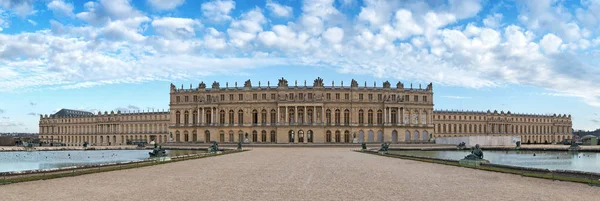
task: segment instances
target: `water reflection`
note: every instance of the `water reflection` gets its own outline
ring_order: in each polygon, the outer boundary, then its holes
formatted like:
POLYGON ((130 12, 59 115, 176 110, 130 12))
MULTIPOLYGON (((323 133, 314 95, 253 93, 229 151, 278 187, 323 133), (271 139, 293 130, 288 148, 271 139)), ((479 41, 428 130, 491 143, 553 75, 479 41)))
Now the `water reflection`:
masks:
MULTIPOLYGON (((48 151, 26 152, 0 152, 0 172, 5 172, 29 170, 48 169, 75 166, 132 161, 147 159, 149 150, 107 150, 81 151, 48 151)), ((167 150, 167 154, 170 156, 175 156, 201 153, 205 153, 205 151, 188 150, 167 150)))
MULTIPOLYGON (((554 170, 558 169, 563 170, 572 170, 592 172, 596 172, 600 173, 600 153, 573 153, 563 152, 541 151, 484 151, 484 159, 489 160, 491 163, 507 165, 547 169, 554 170)), ((393 151, 392 153, 398 153, 406 155, 420 156, 444 159, 458 160, 469 154, 469 151, 393 151)))

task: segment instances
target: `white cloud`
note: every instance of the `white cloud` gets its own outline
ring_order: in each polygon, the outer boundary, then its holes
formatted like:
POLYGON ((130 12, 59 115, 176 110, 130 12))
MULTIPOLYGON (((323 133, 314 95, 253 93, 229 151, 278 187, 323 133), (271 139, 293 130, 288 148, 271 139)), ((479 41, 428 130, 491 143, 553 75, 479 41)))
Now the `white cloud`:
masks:
POLYGON ((235 7, 236 3, 234 1, 230 0, 212 0, 214 1, 207 2, 202 4, 201 7, 202 13, 204 17, 209 18, 209 20, 217 22, 225 21, 229 21, 233 18, 229 15, 231 11, 236 8, 235 7))
POLYGON ((27 21, 34 26, 38 25, 36 24, 38 23, 30 19, 27 20, 27 21))
POLYGON ((12 11, 18 14, 19 16, 24 17, 31 14, 35 13, 35 11, 33 8, 34 0, 0 0, 0 8, 4 8, 4 9, 12 11))
POLYGON ((487 27, 493 28, 497 28, 502 25, 501 24, 501 23, 503 16, 501 13, 494 13, 493 15, 489 15, 483 20, 483 24, 487 27))
POLYGON ((136 17, 134 18, 109 22, 109 24, 102 28, 101 33, 103 36, 111 40, 141 41, 145 39, 146 37, 142 35, 143 30, 138 28, 140 25, 142 23, 150 21, 150 19, 146 17, 136 17))
POLYGON ((129 0, 100 0, 98 3, 91 1, 84 4, 85 12, 76 13, 76 17, 96 26, 104 25, 112 21, 129 19, 144 16, 141 12, 136 9, 131 5, 129 0))
POLYGON ((547 34, 540 40, 540 45, 543 49, 546 54, 551 54, 556 53, 561 45, 562 41, 559 37, 551 33, 547 34))
POLYGON ((74 8, 72 4, 66 3, 62 0, 54 0, 47 4, 47 7, 55 13, 58 14, 68 16, 72 16, 73 14, 73 10, 74 8))
POLYGON ((266 8, 268 9, 274 14, 279 17, 292 17, 293 13, 293 11, 292 7, 288 6, 282 5, 276 2, 271 0, 267 0, 266 3, 266 8))
POLYGON ((185 1, 186 0, 148 0, 148 2, 154 9, 159 10, 172 10, 182 5, 185 1))
POLYGON ((260 8, 256 8, 251 10, 246 13, 242 14, 241 19, 236 20, 232 21, 230 27, 227 31, 230 37, 230 42, 234 47, 242 48, 246 46, 250 41, 254 40, 258 32, 263 31, 262 25, 266 23, 266 19, 262 13, 262 11, 260 8))
POLYGON ((330 27, 332 28, 328 28, 323 34, 323 38, 327 40, 330 43, 335 44, 339 43, 343 40, 344 36, 344 32, 341 28, 337 27, 330 27))
POLYGON ((152 22, 152 26, 156 29, 158 34, 168 38, 182 38, 191 37, 195 36, 195 28, 200 27, 201 23, 198 21, 188 18, 163 17, 163 18, 154 19, 152 22))

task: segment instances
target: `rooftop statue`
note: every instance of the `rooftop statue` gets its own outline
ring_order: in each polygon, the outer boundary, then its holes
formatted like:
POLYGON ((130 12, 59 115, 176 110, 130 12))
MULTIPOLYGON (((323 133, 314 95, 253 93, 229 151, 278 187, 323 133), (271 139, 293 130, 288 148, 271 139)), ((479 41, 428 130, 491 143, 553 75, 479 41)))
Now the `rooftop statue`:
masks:
POLYGON ((314 80, 313 87, 321 87, 325 86, 323 84, 323 79, 319 77, 318 78, 314 80))
POLYGON ((351 83, 351 87, 354 87, 352 88, 357 87, 358 87, 358 84, 356 80, 352 79, 351 83))
POLYGON ((471 160, 482 160, 483 158, 483 153, 481 149, 479 144, 475 144, 477 145, 471 150, 471 154, 467 155, 464 159, 471 160))
POLYGON ((397 84, 397 88, 399 89, 403 89, 404 87, 403 83, 399 81, 397 84))
POLYGON ((385 81, 383 84, 383 88, 390 88, 390 82, 389 81, 385 81))
POLYGON ((170 90, 172 91, 176 91, 176 86, 175 85, 171 83, 170 90))
POLYGON ((220 87, 220 86, 219 82, 214 81, 212 85, 212 88, 215 89, 219 89, 220 87))
POLYGON ((288 81, 282 77, 280 80, 279 78, 278 87, 287 87, 288 85, 288 81))
POLYGON ((249 78, 246 82, 245 80, 244 87, 247 88, 251 88, 252 86, 251 81, 249 78))
POLYGON ((203 82, 202 81, 199 85, 200 90, 201 89, 205 89, 206 88, 206 84, 203 82))

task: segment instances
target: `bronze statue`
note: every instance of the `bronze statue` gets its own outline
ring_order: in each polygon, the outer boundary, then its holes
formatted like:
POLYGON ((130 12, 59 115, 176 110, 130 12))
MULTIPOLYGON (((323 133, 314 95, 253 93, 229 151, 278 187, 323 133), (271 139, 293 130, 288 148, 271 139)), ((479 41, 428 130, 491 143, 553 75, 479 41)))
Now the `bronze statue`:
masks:
POLYGON ((217 153, 218 151, 218 144, 215 140, 211 146, 209 146, 208 151, 210 153, 217 153))
POLYGON ((237 147, 238 150, 242 150, 242 143, 243 142, 239 141, 237 147))
POLYGON ((366 143, 362 142, 364 143, 361 143, 362 150, 360 151, 365 151, 367 148, 366 143))
POLYGON ((165 150, 161 148, 163 147, 161 145, 159 148, 158 143, 155 143, 154 146, 154 148, 152 152, 149 152, 150 157, 163 157, 167 156, 167 154, 165 150))
POLYGON ((483 153, 481 149, 479 144, 476 144, 475 148, 472 148, 471 152, 472 153, 468 155, 463 159, 474 160, 482 160, 483 158, 483 153))
POLYGON ((382 143, 381 145, 381 149, 380 147, 379 152, 387 152, 389 148, 390 143, 382 143))

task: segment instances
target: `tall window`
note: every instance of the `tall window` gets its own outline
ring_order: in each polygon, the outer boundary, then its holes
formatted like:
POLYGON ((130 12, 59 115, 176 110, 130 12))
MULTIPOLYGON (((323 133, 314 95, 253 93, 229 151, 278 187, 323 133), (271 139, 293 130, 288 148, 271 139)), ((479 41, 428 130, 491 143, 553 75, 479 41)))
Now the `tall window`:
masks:
POLYGON ((176 102, 179 103, 180 101, 180 96, 177 96, 176 98, 176 102))
POLYGON ((391 123, 393 124, 397 124, 397 112, 396 110, 392 110, 391 113, 391 123))
POLYGON ((198 121, 197 118, 198 113, 197 110, 194 110, 192 118, 192 124, 195 124, 193 125, 197 124, 198 121))
POLYGON ((184 124, 187 125, 188 125, 189 121, 189 113, 190 112, 186 111, 184 113, 184 124))
POLYGON ((238 100, 241 101, 243 100, 243 94, 238 94, 238 100))
POLYGON ((262 125, 266 124, 267 120, 267 112, 264 108, 261 113, 261 124, 264 124, 262 125))
POLYGON ((409 95, 405 95, 405 100, 404 101, 408 102, 409 100, 410 95, 409 97, 409 95))
POLYGON ((243 110, 239 110, 238 113, 238 125, 242 125, 244 124, 243 115, 243 110))
POLYGON ((336 109, 335 112, 335 124, 339 125, 341 122, 341 111, 338 109, 336 109))
POLYGON ((373 124, 373 112, 374 111, 370 110, 368 112, 368 124, 371 125, 373 124))
POLYGON ((257 94, 253 94, 253 100, 257 100, 257 94))
POLYGON ((362 102, 363 98, 363 94, 359 94, 359 100, 361 100, 362 102))
POLYGON ((189 96, 185 96, 185 102, 189 102, 189 96))
POLYGON ((272 124, 276 124, 276 112, 273 108, 270 113, 270 120, 271 118, 270 123, 272 124))
POLYGON ((205 114, 206 115, 205 118, 205 122, 206 124, 210 124, 212 121, 212 114, 211 110, 207 110, 205 114))
POLYGON ((361 110, 359 110, 359 114, 358 116, 359 122, 357 123, 362 124, 364 123, 364 112, 361 108, 361 110))
POLYGON ((257 110, 253 110, 252 113, 252 123, 254 124, 258 124, 258 114, 257 110))
POLYGON ((423 102, 428 102, 427 97, 428 96, 423 96, 423 102))
POLYGON ((344 112, 344 123, 345 125, 349 125, 350 123, 350 112, 347 108, 344 112))
POLYGON ((181 114, 178 110, 176 113, 176 125, 179 125, 180 123, 180 118, 181 114))
MULTIPOLYGON (((329 93, 326 94, 326 99, 329 100, 331 100, 331 94, 329 93)), ((178 100, 177 102, 179 102, 178 100)))
POLYGON ((225 124, 225 111, 223 110, 222 109, 219 113, 219 123, 221 124, 225 124))
POLYGON ((229 124, 234 124, 234 112, 233 110, 229 110, 229 117, 228 115, 229 124))
POLYGON ((326 122, 327 124, 331 124, 332 120, 331 122, 331 110, 327 109, 326 112, 326 122))
POLYGON ((414 101, 417 102, 418 102, 418 95, 414 95, 414 101))
POLYGON ((308 109, 307 112, 307 116, 308 114, 307 119, 307 123, 312 124, 313 122, 313 111, 312 109, 308 109))

